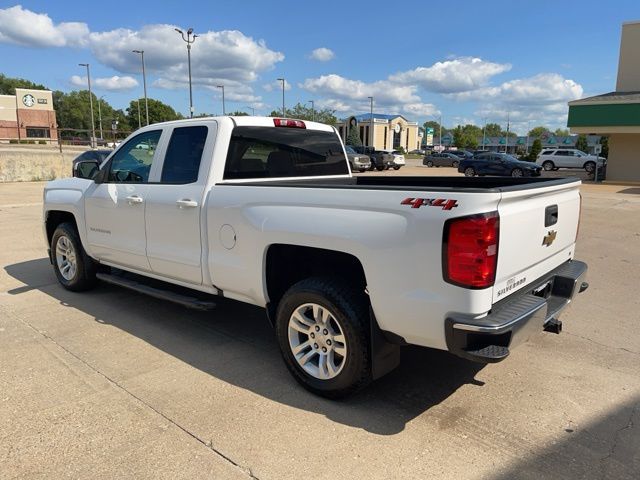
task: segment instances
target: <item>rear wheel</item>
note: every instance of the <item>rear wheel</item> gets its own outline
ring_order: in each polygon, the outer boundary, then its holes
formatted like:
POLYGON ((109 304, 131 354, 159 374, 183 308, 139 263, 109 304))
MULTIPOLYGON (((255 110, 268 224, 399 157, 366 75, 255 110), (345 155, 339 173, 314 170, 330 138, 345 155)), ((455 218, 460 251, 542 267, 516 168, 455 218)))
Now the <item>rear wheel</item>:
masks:
POLYGON ((453 161, 452 163, 452 167, 454 168, 458 168, 459 164, 459 162, 457 161, 453 161))
POLYGON ((62 223, 55 229, 51 242, 51 252, 55 274, 58 280, 63 287, 72 291, 83 291, 92 288, 96 283, 96 275, 98 264, 86 254, 82 246, 81 242, 74 225, 70 223, 62 223))
POLYGON ((586 172, 590 173, 594 171, 595 169, 595 162, 589 161, 584 164, 584 168, 586 172))
POLYGON ((546 171, 550 171, 555 169, 555 166, 553 162, 551 161, 545 161, 542 165, 543 169, 546 171))
POLYGON ((465 176, 470 177, 471 177, 475 176, 476 173, 473 167, 467 167, 464 171, 465 176))
POLYGON ((433 161, 429 160, 426 163, 426 165, 427 167, 432 168, 434 165, 433 161))
POLYGON ((402 167, 398 166, 394 166, 393 169, 397 171, 398 170, 402 167))
POLYGON ((363 173, 367 170, 364 168, 363 168, 359 169, 360 174, 361 173, 363 173))
POLYGON ((516 168, 512 170, 511 175, 513 177, 521 177, 523 176, 523 172, 520 168, 516 168))
POLYGON ((386 168, 385 167, 381 165, 377 165, 375 168, 377 169, 375 170, 382 171, 386 168))
POLYGON ((278 306, 276 321, 276 333, 283 358, 287 367, 294 377, 303 387, 316 394, 331 398, 338 398, 351 394, 371 382, 368 302, 364 294, 338 279, 316 277, 303 280, 292 286, 284 295, 278 306))

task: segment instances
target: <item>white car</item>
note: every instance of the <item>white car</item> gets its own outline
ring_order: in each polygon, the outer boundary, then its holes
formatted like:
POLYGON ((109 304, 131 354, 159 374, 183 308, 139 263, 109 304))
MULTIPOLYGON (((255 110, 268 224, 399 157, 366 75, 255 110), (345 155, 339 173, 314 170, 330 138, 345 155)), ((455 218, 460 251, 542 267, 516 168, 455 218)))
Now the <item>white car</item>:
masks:
POLYGON ((406 163, 404 155, 400 151, 394 150, 385 150, 385 152, 386 152, 393 155, 394 159, 392 168, 395 170, 399 170, 401 167, 406 165, 406 163))
POLYGON ((398 366, 401 346, 411 344, 449 351, 461 357, 483 363, 500 361, 535 331, 560 331, 559 312, 585 287, 586 264, 573 259, 580 213, 579 179, 352 176, 337 129, 320 123, 278 118, 228 116, 191 119, 149 125, 135 132, 102 162, 87 160, 75 164, 75 177, 48 182, 44 190, 43 228, 54 272, 61 286, 72 291, 88 290, 103 281, 200 310, 215 308, 216 298, 222 297, 263 307, 274 330, 285 364, 297 381, 312 392, 334 398, 354 392, 398 366))
POLYGON ((603 157, 599 157, 585 153, 578 149, 562 148, 555 148, 553 149, 544 149, 537 158, 536 163, 542 166, 545 171, 556 170, 560 168, 576 168, 583 169, 588 172, 593 172, 597 161, 599 166, 604 165, 606 159, 603 157))

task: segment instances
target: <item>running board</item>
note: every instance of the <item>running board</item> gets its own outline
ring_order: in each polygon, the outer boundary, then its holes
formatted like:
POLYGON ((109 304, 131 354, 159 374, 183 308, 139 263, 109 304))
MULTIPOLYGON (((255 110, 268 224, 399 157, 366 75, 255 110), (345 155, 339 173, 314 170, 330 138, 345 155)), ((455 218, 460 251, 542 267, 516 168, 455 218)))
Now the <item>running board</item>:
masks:
POLYGON ((203 300, 190 296, 171 291, 153 287, 125 277, 117 275, 102 273, 97 273, 96 277, 103 282, 119 286, 156 298, 168 301, 193 309, 206 311, 214 309, 216 305, 214 302, 203 300))

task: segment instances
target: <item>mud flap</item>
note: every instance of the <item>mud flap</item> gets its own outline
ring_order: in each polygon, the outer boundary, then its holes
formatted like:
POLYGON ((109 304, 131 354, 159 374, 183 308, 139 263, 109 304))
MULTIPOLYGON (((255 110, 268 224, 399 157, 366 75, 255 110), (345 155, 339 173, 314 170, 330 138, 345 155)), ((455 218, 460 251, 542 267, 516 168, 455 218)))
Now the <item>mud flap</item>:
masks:
POLYGON ((371 346, 371 371, 373 380, 380 378, 395 369, 400 364, 400 345, 396 343, 391 343, 383 333, 378 324, 373 311, 370 306, 369 310, 370 314, 371 346))

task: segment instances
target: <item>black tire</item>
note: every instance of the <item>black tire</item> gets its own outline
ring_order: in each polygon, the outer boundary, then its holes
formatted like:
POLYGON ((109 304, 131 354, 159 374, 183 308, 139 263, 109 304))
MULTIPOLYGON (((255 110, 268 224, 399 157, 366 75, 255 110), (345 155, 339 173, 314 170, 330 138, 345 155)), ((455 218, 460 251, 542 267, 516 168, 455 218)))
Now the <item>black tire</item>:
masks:
POLYGON ((524 174, 523 170, 519 168, 516 168, 511 171, 511 176, 514 177, 522 177, 524 174))
POLYGON ((459 162, 457 161, 453 161, 452 163, 452 167, 454 168, 458 168, 459 164, 459 162))
POLYGON ((427 167, 432 168, 434 165, 433 161, 429 160, 426 163, 426 165, 427 167))
POLYGON ((370 364, 369 314, 368 301, 364 292, 357 290, 349 284, 337 278, 325 277, 313 277, 301 281, 292 286, 283 296, 278 305, 276 317, 276 335, 285 364, 295 379, 306 389, 318 395, 333 399, 347 396, 367 386, 372 380, 370 364), (316 378, 303 369, 295 358, 289 342, 289 322, 294 310, 307 303, 315 303, 328 310, 339 323, 346 340, 346 354, 342 368, 336 377, 324 380, 316 378))
POLYGON ((464 171, 464 175, 468 177, 472 177, 475 176, 476 173, 474 168, 472 167, 466 167, 464 171))
POLYGON ((397 171, 398 170, 402 167, 398 166, 394 166, 393 169, 397 171))
POLYGON ((375 167, 377 171, 381 171, 385 170, 385 167, 383 166, 378 166, 378 165, 375 167))
POLYGON ((552 161, 548 160, 544 162, 543 162, 542 166, 545 171, 550 171, 555 169, 555 165, 552 161))
POLYGON ((360 173, 363 173, 368 169, 362 168, 360 169, 359 170, 360 173))
POLYGON ((594 172, 595 168, 595 162, 591 161, 589 161, 584 164, 584 168, 587 173, 589 173, 594 172))
MULTIPOLYGON (((51 245, 51 254, 54 271, 59 282, 65 289, 76 292, 89 290, 97 284, 96 274, 98 267, 98 263, 87 255, 83 247, 75 226, 70 223, 63 223, 58 225, 52 236, 51 245), (75 274, 68 278, 62 273, 58 261, 59 255, 56 250, 61 237, 65 237, 70 243, 73 249, 75 262, 76 262, 75 274)), ((60 258, 66 258, 62 254, 60 258)))

